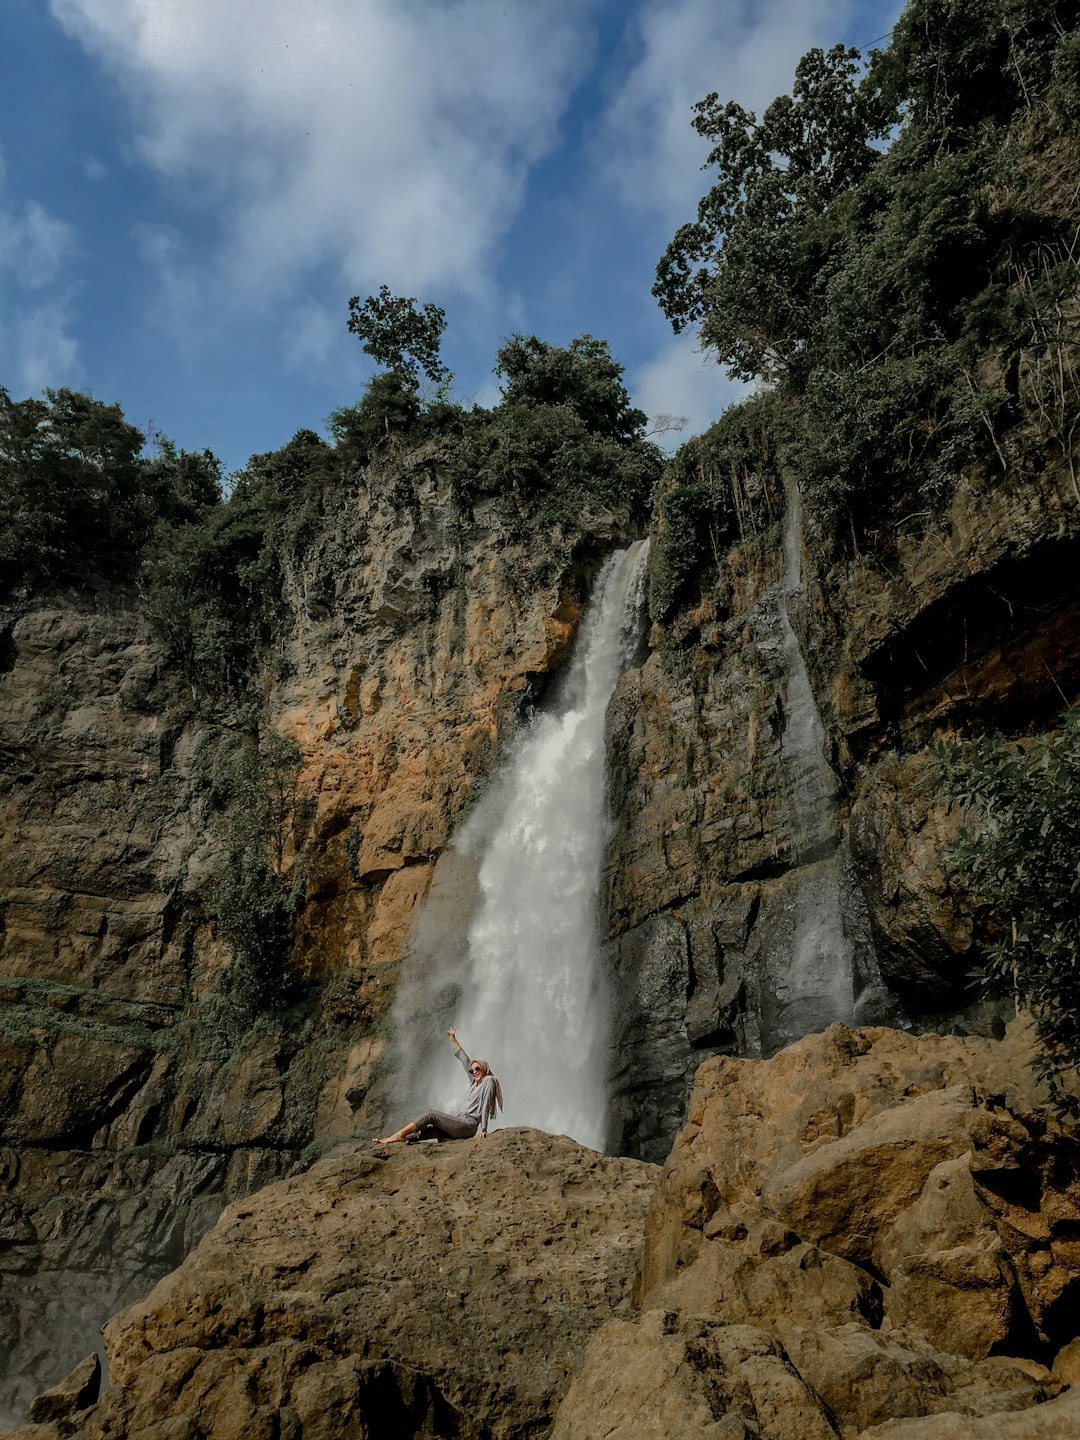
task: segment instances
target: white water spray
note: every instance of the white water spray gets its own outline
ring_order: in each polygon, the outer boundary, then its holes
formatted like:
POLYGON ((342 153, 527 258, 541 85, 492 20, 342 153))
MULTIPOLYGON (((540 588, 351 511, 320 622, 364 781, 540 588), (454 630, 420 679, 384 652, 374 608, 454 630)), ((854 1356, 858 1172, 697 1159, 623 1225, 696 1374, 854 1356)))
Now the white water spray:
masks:
MULTIPOLYGON (((605 808, 605 712, 615 686, 639 643, 647 541, 609 558, 600 576, 557 705, 534 720, 516 742, 503 774, 458 835, 453 848, 477 861, 480 898, 468 932, 468 952, 456 1022, 468 1051, 488 1059, 504 1084, 508 1121, 568 1134, 583 1144, 602 1148, 606 1125, 610 1005, 599 962, 596 901, 608 824, 605 808)), ((422 1072, 441 1106, 455 1112, 461 1100, 462 1076, 454 1076, 443 1051, 422 1072)))

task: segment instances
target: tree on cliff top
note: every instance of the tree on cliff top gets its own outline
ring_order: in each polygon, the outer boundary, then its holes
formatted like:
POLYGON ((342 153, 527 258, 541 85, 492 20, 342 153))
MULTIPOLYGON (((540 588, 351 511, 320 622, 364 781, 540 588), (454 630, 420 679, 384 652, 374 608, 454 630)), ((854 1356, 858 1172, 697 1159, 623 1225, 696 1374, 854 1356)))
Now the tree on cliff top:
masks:
POLYGON ((813 50, 799 62, 792 93, 772 101, 761 118, 713 93, 696 105, 693 126, 713 144, 707 162, 713 177, 694 222, 681 226, 659 263, 654 293, 676 331, 696 325, 704 343, 736 377, 764 377, 783 394, 774 430, 786 473, 798 484, 820 537, 831 543, 889 547, 899 518, 939 513, 964 469, 1007 470, 1011 446, 1020 459, 1033 459, 1022 425, 1031 416, 1043 429, 1047 462, 1067 461, 1080 386, 1075 363, 1075 230, 1080 217, 1073 164, 1080 113, 1080 28, 1075 0, 909 0, 885 49, 864 60, 854 49, 813 50))
POLYGON ((105 404, 88 395, 64 388, 16 402, 0 387, 0 591, 21 584, 79 584, 102 580, 131 580, 137 573, 146 545, 159 518, 194 520, 220 499, 220 466, 209 451, 190 455, 165 442, 155 457, 143 456, 144 434, 126 420, 119 404, 105 404))
POLYGON ((633 407, 622 380, 624 370, 611 355, 608 342, 586 334, 574 338, 567 347, 555 346, 532 335, 515 334, 499 349, 495 373, 503 378, 502 401, 503 405, 559 405, 568 407, 591 434, 603 435, 621 444, 642 437, 647 420, 645 413, 633 407))
POLYGON ((367 297, 361 305, 358 295, 349 299, 348 330, 360 337, 364 350, 381 365, 407 379, 416 388, 421 370, 434 385, 445 384, 453 377, 440 358, 440 345, 446 322, 443 309, 428 302, 418 309, 415 298, 395 296, 384 283, 376 295, 367 297))

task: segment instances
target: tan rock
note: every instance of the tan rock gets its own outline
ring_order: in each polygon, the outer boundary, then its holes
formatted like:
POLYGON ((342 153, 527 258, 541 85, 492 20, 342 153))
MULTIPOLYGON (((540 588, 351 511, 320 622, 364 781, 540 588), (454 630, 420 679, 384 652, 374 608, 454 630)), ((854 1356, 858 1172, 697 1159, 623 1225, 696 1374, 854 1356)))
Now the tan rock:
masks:
POLYGON ((846 1438, 890 1415, 909 1418, 954 1411, 970 1417, 1030 1408, 1061 1384, 1037 1360, 1043 1346, 1070 1338, 1080 1323, 1067 1305, 1080 1280, 1064 1245, 1054 1249, 1053 1235, 1070 1236, 1080 1188, 1075 1138, 1057 1128, 1024 1078, 1029 1034, 1018 1026, 1004 1043, 873 1030, 854 1032, 835 1025, 822 1035, 804 1039, 767 1062, 712 1059, 702 1066, 689 1104, 689 1122, 675 1144, 649 1211, 639 1292, 644 1306, 670 1312, 674 1330, 694 1317, 756 1325, 780 1342, 804 1381, 824 1400, 846 1438), (1017 1346, 1021 1336, 1034 1351, 1011 1360, 987 1359, 988 1351, 1017 1346))
POLYGON ((462 1437, 510 1436, 551 1416, 593 1331, 614 1316, 627 1313, 643 1217, 658 1172, 639 1162, 603 1157, 564 1138, 502 1129, 483 1142, 400 1147, 378 1154, 353 1149, 231 1207, 194 1253, 144 1300, 118 1315, 107 1327, 111 1388, 85 1422, 86 1436, 200 1433, 241 1437, 278 1435, 279 1416, 294 1416, 306 1438, 339 1436, 369 1415, 416 1417, 426 1408, 458 1416, 462 1437))
POLYGON ((662 1311, 647 1311, 638 1323, 612 1321, 591 1341, 582 1370, 559 1409, 551 1434, 553 1440, 671 1440, 751 1440, 834 1440, 838 1433, 816 1396, 800 1379, 778 1342, 751 1326, 727 1326, 690 1320, 676 1329, 674 1317, 662 1311))
POLYGON ((1054 1378, 1060 1383, 1067 1386, 1073 1386, 1080 1382, 1080 1337, 1061 1347, 1054 1360, 1052 1370, 1054 1378))
POLYGON ((98 1399, 102 1376, 102 1369, 99 1357, 96 1353, 89 1356, 61 1382, 35 1399, 30 1410, 30 1421, 35 1424, 52 1422, 67 1419, 86 1409, 98 1399))
POLYGON ((1080 1390, 1072 1389, 1045 1403, 1015 1412, 974 1417, 969 1413, 944 1413, 924 1418, 889 1421, 866 1428, 857 1440, 1076 1440, 1080 1435, 1080 1390))
POLYGON ((1014 1290, 1007 1256, 990 1213, 977 1197, 970 1169, 970 1150, 937 1166, 929 1174, 921 1195, 883 1230, 877 1245, 878 1264, 890 1280, 889 1313, 892 1323, 924 1337, 935 1346, 975 1358, 985 1356, 1008 1336, 1014 1315, 1014 1290))
POLYGON ((800 1159, 763 1187, 762 1205, 800 1235, 862 1265, 878 1259, 880 1230, 919 1196, 932 1169, 968 1147, 968 1118, 974 1102, 969 1086, 957 1086, 910 1099, 871 1117, 843 1136, 800 1159))
POLYGON ((1039 1381, 1016 1370, 989 1361, 975 1362, 929 1345, 916 1333, 900 1330, 875 1330, 857 1323, 805 1324, 794 1314, 785 1332, 785 1347, 800 1375, 838 1419, 843 1436, 852 1436, 884 1418, 916 1417, 955 1409, 973 1415, 1025 1409, 1045 1398, 1045 1391, 1039 1381))

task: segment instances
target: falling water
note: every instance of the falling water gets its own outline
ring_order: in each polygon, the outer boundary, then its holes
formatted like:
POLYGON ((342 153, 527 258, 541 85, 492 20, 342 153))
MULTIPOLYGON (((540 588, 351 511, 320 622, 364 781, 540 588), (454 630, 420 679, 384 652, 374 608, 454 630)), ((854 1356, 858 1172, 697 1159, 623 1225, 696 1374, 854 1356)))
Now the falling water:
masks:
MULTIPOLYGON (((458 835, 454 849, 476 862, 480 897, 470 924, 456 1023, 468 1051, 489 1059, 501 1080, 511 1121, 565 1134, 600 1149, 605 1139, 610 1006, 600 967, 595 908, 608 823, 605 808, 605 711, 615 686, 639 643, 647 542, 638 542, 605 563, 556 706, 535 718, 518 739, 502 775, 458 835)), ((441 1052, 421 1068, 438 1104, 455 1112, 461 1100, 462 1078, 441 1052)))
POLYGON ((790 925, 784 958, 771 977, 776 999, 774 1043, 783 1044, 838 1020, 859 1024, 894 1007, 878 971, 862 894, 855 882, 838 812, 836 777, 826 758, 824 730, 800 648, 788 614, 788 606, 802 591, 802 544, 798 497, 793 493, 788 496, 784 541, 784 574, 775 600, 785 668, 783 752, 793 852, 797 868, 789 907, 790 925))

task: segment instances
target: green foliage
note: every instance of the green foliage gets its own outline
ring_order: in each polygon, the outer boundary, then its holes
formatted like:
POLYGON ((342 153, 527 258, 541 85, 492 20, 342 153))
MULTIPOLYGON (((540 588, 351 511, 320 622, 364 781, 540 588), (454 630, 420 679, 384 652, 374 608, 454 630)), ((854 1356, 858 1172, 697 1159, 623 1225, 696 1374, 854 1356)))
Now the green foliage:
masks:
POLYGON ((963 807, 967 821, 949 856, 952 875, 977 901, 979 922, 988 938, 985 963, 974 975, 989 990, 1014 994, 1018 1002, 1032 1011, 1041 1047, 1040 1069, 1060 1101, 1078 1109, 1062 1090, 1062 1080, 1080 1072, 1080 714, 1072 712, 1058 735, 1030 742, 1006 742, 990 739, 940 746, 937 758, 937 778, 948 800, 963 807))
POLYGON ((503 378, 502 403, 508 407, 562 407, 574 415, 589 435, 601 435, 620 443, 628 443, 642 436, 647 419, 643 412, 632 407, 622 379, 623 369, 612 357, 607 342, 584 334, 573 339, 567 347, 557 347, 534 336, 513 335, 498 352, 496 374, 503 378))
POLYGON ((722 552, 735 541, 764 533, 775 523, 783 508, 783 493, 776 476, 778 467, 777 434, 781 427, 774 395, 761 394, 730 408, 713 426, 681 447, 666 467, 655 494, 653 539, 650 549, 649 577, 650 613, 655 620, 667 621, 682 599, 689 583, 709 560, 718 568, 722 552))
POLYGON ((1025 449, 1019 436, 1026 417, 1038 417, 1046 452, 1065 455, 1080 391, 1075 370, 1077 272, 1072 247, 1079 214, 1074 174, 1048 183, 1040 156, 1048 146, 1075 158, 1080 105, 1080 33, 1075 4, 1053 0, 911 0, 895 27, 888 49, 873 55, 865 71, 853 50, 812 51, 799 64, 792 93, 771 103, 761 119, 711 94, 696 106, 694 125, 713 145, 708 162, 715 174, 694 222, 679 229, 658 267, 654 293, 677 331, 693 324, 733 375, 769 380, 783 399, 785 472, 798 484, 822 536, 888 545, 893 521, 913 509, 941 510, 958 476, 973 466, 999 470, 1025 449))
POLYGON ((350 461, 365 463, 373 456, 380 445, 393 434, 407 435, 416 428, 422 409, 417 389, 397 369, 373 376, 356 405, 336 409, 328 418, 328 426, 343 457, 350 461))
POLYGON ((498 496, 501 519, 511 537, 528 542, 536 552, 536 578, 549 576, 566 561, 571 536, 579 534, 590 513, 623 505, 643 512, 661 467, 659 450, 642 436, 646 416, 632 407, 621 379, 623 369, 612 359, 607 343, 584 334, 564 349, 535 338, 516 335, 500 350, 496 372, 505 380, 501 402, 492 411, 473 411, 447 459, 450 478, 467 505, 478 493, 498 496))
POLYGON ((217 933, 228 943, 233 961, 223 980, 228 1028, 240 1032, 262 1011, 282 1006, 290 997, 288 966, 294 940, 296 914, 303 897, 303 870, 298 864, 287 874, 285 864, 296 801, 295 784, 300 758, 296 745, 272 731, 259 742, 247 737, 229 757, 219 780, 218 796, 224 807, 217 827, 221 841, 221 856, 210 896, 217 933))
POLYGON ((280 450, 251 457, 225 502, 199 513, 192 521, 170 519, 158 526, 145 568, 148 614, 195 692, 213 699, 240 696, 264 653, 281 631, 286 580, 302 561, 326 516, 339 499, 335 483, 340 463, 331 447, 311 430, 301 430, 280 450))
POLYGON ((416 389, 420 369, 432 383, 448 382, 452 377, 440 358, 440 344, 445 325, 445 311, 429 302, 419 309, 414 298, 394 296, 384 283, 376 296, 368 296, 361 306, 358 295, 348 301, 349 312, 348 329, 362 339, 364 351, 416 389))
POLYGON ((199 457, 172 450, 149 461, 141 455, 145 436, 126 421, 120 408, 67 389, 44 391, 44 398, 15 402, 0 388, 0 591, 17 585, 82 584, 98 579, 129 580, 137 573, 144 546, 160 516, 194 515, 215 502, 220 489, 218 463, 207 451, 199 457))

